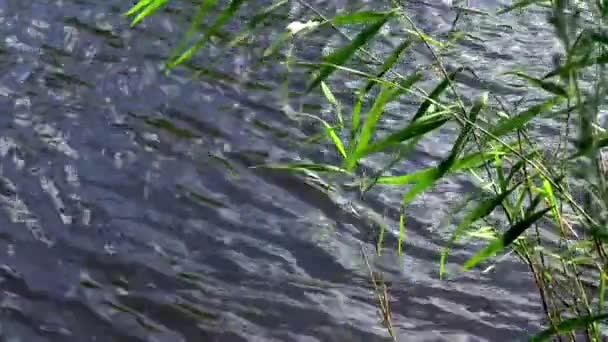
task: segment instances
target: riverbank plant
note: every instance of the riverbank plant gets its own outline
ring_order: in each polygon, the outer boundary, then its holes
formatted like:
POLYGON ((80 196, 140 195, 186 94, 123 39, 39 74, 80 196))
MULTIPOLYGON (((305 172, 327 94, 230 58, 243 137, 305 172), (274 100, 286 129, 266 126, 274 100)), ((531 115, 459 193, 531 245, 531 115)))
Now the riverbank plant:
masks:
MULTIPOLYGON (((457 49, 459 41, 474 36, 476 32, 459 32, 454 28, 447 37, 433 37, 417 27, 398 0, 387 1, 383 11, 362 11, 337 14, 330 18, 303 0, 278 0, 249 18, 227 44, 231 46, 247 41, 267 18, 296 2, 301 6, 309 6, 316 16, 314 20, 293 20, 264 52, 266 57, 286 47, 303 35, 312 35, 330 26, 349 38, 344 45, 326 54, 318 62, 298 62, 298 56, 288 55, 287 65, 313 68, 315 74, 306 83, 305 92, 319 92, 333 108, 333 118, 315 113, 299 113, 303 120, 320 122, 322 132, 315 141, 319 144, 331 144, 339 163, 296 162, 266 166, 288 171, 339 174, 360 186, 362 194, 376 187, 395 187, 403 190, 396 232, 399 255, 407 248, 407 209, 413 201, 444 179, 464 173, 476 179, 480 190, 458 205, 457 215, 444 219, 451 231, 438 262, 439 277, 448 277, 448 262, 451 248, 465 240, 487 241, 458 270, 463 273, 482 266, 491 267, 507 255, 514 255, 527 266, 537 286, 542 307, 547 318, 545 329, 531 336, 532 342, 550 339, 600 341, 606 338, 601 325, 608 317, 605 301, 608 259, 606 244, 608 240, 608 192, 604 151, 608 144, 608 133, 601 126, 608 86, 605 69, 608 62, 608 34, 605 23, 608 13, 608 0, 514 1, 511 6, 490 14, 459 7, 454 9, 459 15, 505 15, 518 11, 542 9, 561 49, 553 65, 548 65, 545 73, 533 75, 516 69, 502 75, 520 82, 520 88, 534 94, 537 100, 524 106, 501 98, 490 90, 465 99, 458 83, 460 75, 477 75, 471 66, 447 66, 441 55, 445 49, 457 49), (413 154, 419 141, 431 137, 444 127, 457 127, 451 149, 438 163, 407 174, 395 175, 395 166, 413 154), (389 132, 380 132, 379 128, 389 105, 405 98, 418 104, 415 111, 402 114, 402 124, 389 132), (368 49, 389 24, 399 26, 405 33, 400 44, 384 56, 368 49), (398 70, 395 66, 413 48, 424 49, 432 56, 432 62, 415 70, 398 70), (337 89, 331 86, 332 77, 338 72, 360 82, 360 86, 349 102, 336 96, 337 89), (361 171, 364 160, 379 154, 394 156, 386 165, 373 174, 361 171), (552 137, 538 131, 540 121, 550 121, 557 131, 552 137), (349 64, 356 59, 368 61, 373 70, 359 70, 349 64), (434 75, 436 82, 427 92, 418 86, 428 75, 434 75), (341 31, 343 27, 357 28, 356 34, 348 36, 341 31)), ((189 29, 168 60, 166 71, 187 62, 230 22, 234 20, 247 1, 233 0, 225 4, 212 0, 201 0, 198 12, 194 13, 189 29)), ((128 13, 135 25, 164 6, 168 0, 141 0, 128 13)), ((381 228, 377 250, 380 254, 388 232, 381 228)))

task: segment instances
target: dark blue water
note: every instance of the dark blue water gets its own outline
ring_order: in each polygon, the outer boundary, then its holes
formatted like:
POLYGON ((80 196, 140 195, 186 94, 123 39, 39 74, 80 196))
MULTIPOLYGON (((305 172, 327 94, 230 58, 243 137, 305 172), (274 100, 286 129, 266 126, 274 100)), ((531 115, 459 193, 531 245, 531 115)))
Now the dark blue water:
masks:
MULTIPOLYGON (((240 25, 233 23, 190 63, 165 76, 160 69, 188 25, 192 5, 179 1, 133 30, 122 15, 131 2, 80 0, 0 0, 0 307, 0 336, 3 341, 377 341, 389 339, 381 323, 368 271, 361 253, 362 247, 389 286, 394 327, 401 341, 520 341, 543 324, 535 289, 524 267, 508 259, 488 273, 471 272, 451 281, 438 280, 439 251, 448 236, 437 226, 443 214, 475 186, 465 178, 443 183, 409 207, 404 257, 396 256, 394 237, 381 257, 374 256, 378 220, 396 228, 397 206, 402 189, 375 189, 364 200, 343 188, 327 189, 318 178, 250 167, 266 162, 304 158, 336 162, 333 150, 303 141, 317 130, 311 123, 294 120, 285 109, 330 113, 321 96, 283 98, 280 90, 287 78, 295 94, 305 69, 295 69, 288 79, 283 58, 260 59, 261 53, 290 20, 313 18, 313 13, 295 0, 244 47, 221 48, 240 25)), ((477 64, 489 83, 500 71, 487 65, 511 66, 526 61, 531 68, 540 67, 550 55, 538 54, 541 28, 530 20, 532 15, 503 19, 516 30, 496 25, 496 18, 474 17, 464 20, 495 45, 468 45, 454 61, 477 64)), ((422 143, 414 157, 398 167, 404 172, 429 165, 449 149, 450 130, 422 143)), ((428 29, 444 33, 454 14, 446 7, 411 4, 415 19, 428 29)), ((305 38, 294 45, 295 53, 308 60, 344 41, 329 29, 320 36, 305 38)), ((410 114, 413 107, 405 100, 387 115, 386 129, 410 114)), ((336 95, 346 100, 356 85, 345 75, 336 75, 336 95)), ((345 7, 359 6, 351 1, 318 2, 311 3, 329 15, 345 7)), ((429 55, 417 50, 401 68, 403 72, 429 55)), ((471 249, 456 249, 450 262, 462 264, 471 249)), ((378 52, 398 43, 397 35, 386 34, 378 52)), ((268 3, 261 1, 245 5, 244 16, 268 3)), ((379 160, 372 159, 366 167, 377 169, 379 160)), ((486 9, 495 8, 497 2, 483 2, 486 9)))

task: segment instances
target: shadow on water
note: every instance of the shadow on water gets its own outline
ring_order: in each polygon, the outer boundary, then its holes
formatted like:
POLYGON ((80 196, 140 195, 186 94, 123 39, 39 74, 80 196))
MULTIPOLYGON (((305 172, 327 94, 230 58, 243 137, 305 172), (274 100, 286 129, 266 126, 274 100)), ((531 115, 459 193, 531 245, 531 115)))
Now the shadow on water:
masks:
MULTIPOLYGON (((1 33, 6 37, 0 51, 0 107, 5 114, 0 119, 0 337, 7 341, 371 341, 387 339, 376 313, 375 301, 360 247, 373 251, 377 226, 371 218, 378 217, 392 227, 396 225, 398 193, 377 191, 362 199, 341 188, 329 189, 321 179, 249 167, 265 162, 301 158, 323 158, 335 161, 335 156, 314 146, 300 143, 317 130, 284 114, 279 90, 284 76, 280 59, 258 64, 259 54, 284 25, 264 26, 256 43, 222 52, 221 44, 213 44, 189 64, 166 77, 159 69, 188 23, 191 7, 181 1, 132 30, 121 15, 129 4, 117 1, 0 1, 1 33)), ((446 341, 465 340, 518 340, 539 326, 539 312, 532 283, 522 268, 509 260, 498 266, 502 275, 469 273, 453 281, 437 280, 438 252, 446 238, 432 228, 455 197, 475 187, 466 181, 444 185, 411 208, 408 220, 408 239, 404 257, 398 258, 390 248, 372 261, 389 284, 396 330, 403 340, 446 341)), ((402 172, 434 162, 450 145, 437 141, 424 143, 416 157, 402 166, 402 172)), ((335 32, 325 39, 307 40, 300 47, 308 57, 339 41, 335 32)), ((311 112, 322 108, 319 96, 303 98, 301 107, 311 112)), ((288 18, 310 17, 308 10, 293 3, 288 18)), ((458 248, 450 262, 461 263, 468 253, 458 248)), ((510 55, 486 51, 490 59, 501 58, 516 63, 510 55)), ((215 38, 226 43, 232 36, 229 29, 215 38)), ((334 5, 318 1, 315 6, 334 12, 334 5)), ((354 86, 342 79, 346 98, 354 86)), ((436 7, 433 18, 449 15, 436 7)), ((404 114, 397 109, 390 117, 396 121, 404 114)), ((272 20, 288 22, 286 12, 272 20)), ((395 246, 395 238, 389 238, 388 247, 395 246)))

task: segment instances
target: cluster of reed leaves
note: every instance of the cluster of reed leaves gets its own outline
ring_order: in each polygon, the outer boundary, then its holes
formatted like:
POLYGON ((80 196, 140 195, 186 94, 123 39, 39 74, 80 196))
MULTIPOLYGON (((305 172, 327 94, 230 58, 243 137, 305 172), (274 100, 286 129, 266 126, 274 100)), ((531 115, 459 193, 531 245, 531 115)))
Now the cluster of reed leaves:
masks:
MULTIPOLYGON (((608 207, 607 166, 601 150, 608 145, 608 134, 599 124, 607 88, 605 66, 608 62, 608 32, 604 23, 608 15, 608 1, 604 0, 519 0, 495 15, 524 10, 530 6, 542 6, 548 11, 548 22, 562 48, 562 59, 543 75, 532 75, 516 70, 507 74, 522 81, 530 91, 541 91, 547 96, 542 101, 514 111, 507 110, 494 94, 482 93, 467 106, 459 94, 457 80, 458 74, 475 71, 465 67, 452 68, 448 73, 439 56, 442 49, 455 46, 456 40, 444 41, 434 38, 418 29, 397 0, 391 0, 389 11, 365 11, 339 14, 329 19, 319 13, 319 21, 295 22, 266 50, 269 54, 302 33, 313 34, 320 26, 360 25, 361 29, 348 42, 316 64, 316 74, 309 80, 307 91, 320 91, 333 107, 336 115, 332 122, 317 115, 305 114, 323 124, 323 134, 341 160, 339 164, 294 163, 268 166, 297 172, 338 173, 356 179, 364 193, 374 186, 390 186, 403 188, 399 224, 399 254, 406 240, 406 211, 409 204, 440 181, 457 173, 467 173, 476 177, 482 184, 483 189, 457 207, 464 215, 455 226, 439 259, 439 274, 444 278, 450 249, 465 237, 488 241, 486 246, 475 253, 462 266, 461 271, 468 271, 484 263, 491 263, 498 254, 514 254, 527 265, 536 283, 547 319, 546 329, 530 339, 538 342, 556 335, 558 339, 600 341, 603 337, 601 321, 608 318, 608 311, 604 307, 607 277, 608 207), (447 156, 437 164, 403 175, 388 175, 398 162, 408 158, 422 139, 428 138, 446 125, 457 125, 459 132, 447 156), (422 69, 403 76, 394 69, 398 62, 415 45, 428 49, 435 59, 432 68, 439 76, 435 87, 426 93, 416 85, 424 78, 422 69), (375 56, 366 49, 389 21, 400 21, 408 35, 388 56, 375 56), (413 114, 405 113, 403 126, 381 135, 378 128, 388 104, 407 96, 420 102, 413 114), (332 92, 330 81, 334 73, 344 73, 363 81, 352 104, 341 103, 332 92), (359 171, 361 161, 375 154, 394 153, 395 158, 373 176, 365 176, 359 171), (560 138, 557 146, 549 146, 534 130, 532 122, 539 119, 552 121, 559 129, 560 138), (373 73, 348 68, 348 62, 362 54, 381 62, 373 73), (494 215, 503 218, 498 224, 489 218, 494 215)), ((224 24, 233 18, 245 1, 233 0, 222 6, 215 0, 202 0, 191 26, 167 63, 168 70, 192 58, 224 24), (202 18, 217 7, 222 9, 209 26, 201 30, 202 18), (201 32, 202 36, 188 45, 201 32)), ((289 4, 288 0, 279 0, 250 18, 245 29, 232 40, 231 45, 256 32, 256 26, 274 11, 289 4)), ((166 4, 168 0, 140 0, 128 13, 136 24, 166 4)), ((386 232, 382 229, 379 240, 379 252, 386 232)), ((455 39, 464 37, 455 33, 455 39)))

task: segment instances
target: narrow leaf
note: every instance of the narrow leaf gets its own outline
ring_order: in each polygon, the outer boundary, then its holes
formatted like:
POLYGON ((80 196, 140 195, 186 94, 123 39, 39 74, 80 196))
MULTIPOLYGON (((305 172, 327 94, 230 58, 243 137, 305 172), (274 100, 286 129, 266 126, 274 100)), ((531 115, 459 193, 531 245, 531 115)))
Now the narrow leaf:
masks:
POLYGON ((306 92, 308 92, 320 84, 320 82, 328 78, 335 69, 335 65, 344 65, 356 51, 372 39, 392 16, 394 12, 390 12, 382 17, 382 18, 371 24, 361 31, 348 45, 329 55, 324 60, 325 64, 320 68, 319 75, 308 85, 306 92))
POLYGON ((190 26, 188 30, 178 45, 173 51, 170 57, 169 56, 169 61, 173 60, 182 52, 197 30, 200 26, 205 16, 213 6, 215 6, 218 0, 204 0, 200 5, 198 10, 194 17, 190 26))
POLYGON ((581 328, 587 327, 596 322, 602 321, 608 319, 608 313, 600 313, 602 314, 589 315, 581 316, 565 320, 561 322, 554 327, 549 328, 537 334, 528 340, 531 342, 536 342, 547 341, 554 335, 558 333, 562 334, 571 332, 581 328))
POLYGON ((343 119, 341 111, 341 106, 325 82, 321 82, 321 85, 322 91, 324 95, 330 104, 332 104, 335 108, 339 126, 343 127, 343 119))
MULTIPOLYGON (((383 77, 397 62, 402 54, 407 48, 411 46, 413 40, 406 39, 395 49, 387 59, 385 59, 380 69, 376 74, 376 78, 379 79, 383 77)), ((365 86, 358 92, 362 96, 368 93, 377 82, 374 80, 369 80, 365 86)))
POLYGON ((330 20, 330 22, 336 25, 354 24, 367 23, 373 23, 384 18, 389 12, 367 11, 360 11, 360 12, 341 14, 337 15, 330 20))
POLYGON ((503 236, 495 240, 468 260, 463 266, 463 270, 466 271, 474 267, 481 262, 493 256, 507 247, 513 242, 527 229, 546 214, 552 208, 546 208, 529 216, 513 225, 503 236))
POLYGON ((508 74, 513 75, 525 79, 530 84, 534 86, 542 89, 555 95, 556 95, 568 98, 568 92, 559 84, 555 82, 546 81, 533 77, 521 72, 508 72, 504 74, 508 74))
POLYGON ((379 120, 384 111, 385 106, 391 93, 391 86, 384 83, 383 87, 375 101, 367 116, 360 133, 358 139, 350 142, 355 144, 353 149, 354 153, 350 155, 347 161, 346 166, 347 169, 352 169, 354 166, 358 158, 354 158, 359 152, 367 148, 369 142, 379 120))
POLYGON ((450 120, 450 117, 446 115, 436 115, 414 122, 403 128, 377 141, 365 148, 362 148, 356 151, 354 158, 359 159, 371 154, 385 150, 390 147, 416 137, 421 136, 441 126, 450 120))
POLYGON ((454 80, 457 74, 463 70, 463 68, 459 67, 451 73, 445 78, 435 87, 431 93, 420 106, 418 110, 412 119, 414 121, 425 115, 432 103, 437 102, 438 98, 445 90, 454 80))
POLYGON ((205 33, 204 37, 198 40, 193 46, 183 53, 177 58, 171 61, 167 65, 167 69, 170 69, 192 58, 197 51, 201 49, 218 30, 230 19, 234 16, 236 12, 245 1, 246 0, 232 0, 227 8, 221 12, 213 23, 205 33))
POLYGON ((250 168, 258 168, 279 169, 293 171, 308 171, 315 172, 338 173, 349 175, 352 175, 349 171, 332 165, 324 164, 319 164, 300 162, 295 163, 283 163, 267 164, 258 166, 254 166, 250 168))
POLYGON ((401 205, 403 206, 412 201, 415 197, 429 189, 441 178, 450 171, 464 148, 480 111, 485 105, 487 101, 487 94, 483 94, 476 102, 469 114, 468 120, 455 142, 448 157, 441 162, 434 171, 411 187, 408 192, 404 196, 401 205))
POLYGON ((507 7, 497 12, 498 15, 504 14, 512 11, 518 9, 522 9, 529 6, 536 4, 545 2, 547 0, 519 0, 521 1, 517 1, 510 6, 507 7))
MULTIPOLYGON (((140 22, 145 18, 151 15, 155 12, 161 7, 165 4, 166 4, 168 0, 155 0, 148 2, 145 6, 141 11, 133 20, 131 24, 132 27, 136 25, 140 22)), ((131 12, 130 10, 128 13, 131 12)))
MULTIPOLYGON (((489 160, 493 159, 497 155, 504 155, 505 151, 497 149, 493 151, 480 152, 472 153, 463 157, 454 163, 450 172, 459 171, 465 169, 474 168, 489 160)), ((425 174, 431 173, 436 167, 429 167, 409 174, 396 176, 387 176, 378 178, 378 183, 382 184, 401 185, 405 185, 427 176, 425 174)))
POLYGON ((542 103, 535 105, 524 111, 508 119, 501 122, 489 132, 495 137, 500 137, 508 133, 524 128, 525 125, 534 118, 538 116, 542 113, 550 110, 553 106, 562 102, 564 98, 560 96, 556 96, 542 103))
POLYGON ((398 85, 393 91, 389 98, 389 102, 394 100, 396 99, 402 94, 406 92, 416 83, 421 80, 423 76, 421 72, 416 71, 411 75, 401 81, 398 85))
POLYGON ((133 6, 123 15, 127 16, 131 16, 136 13, 141 11, 143 9, 151 4, 151 3, 156 0, 140 0, 133 6))

